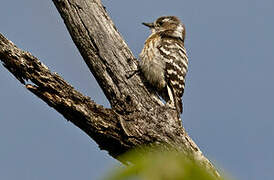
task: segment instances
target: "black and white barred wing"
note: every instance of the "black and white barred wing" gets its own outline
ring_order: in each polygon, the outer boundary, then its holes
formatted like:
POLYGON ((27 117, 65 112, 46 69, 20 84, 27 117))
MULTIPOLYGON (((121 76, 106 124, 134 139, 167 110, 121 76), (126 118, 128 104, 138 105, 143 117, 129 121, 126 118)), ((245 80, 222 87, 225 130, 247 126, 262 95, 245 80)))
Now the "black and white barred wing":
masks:
POLYGON ((185 84, 185 78, 187 73, 188 65, 188 60, 185 48, 183 43, 180 39, 166 38, 168 39, 163 39, 162 44, 158 46, 160 53, 164 58, 166 67, 165 68, 166 81, 171 91, 172 97, 170 97, 171 101, 173 101, 176 108, 178 112, 182 113, 182 102, 181 98, 184 92, 185 84))

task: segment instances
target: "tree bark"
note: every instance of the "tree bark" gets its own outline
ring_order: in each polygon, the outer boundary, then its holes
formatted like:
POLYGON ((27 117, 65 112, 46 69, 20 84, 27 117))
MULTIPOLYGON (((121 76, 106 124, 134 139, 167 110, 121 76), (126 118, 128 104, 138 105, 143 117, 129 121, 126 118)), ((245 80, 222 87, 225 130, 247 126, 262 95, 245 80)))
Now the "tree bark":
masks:
POLYGON ((53 0, 55 5, 63 19, 66 26, 73 40, 90 70, 95 77, 111 105, 111 110, 96 104, 94 101, 78 92, 56 73, 51 73, 49 69, 36 58, 29 53, 18 48, 10 41, 0 34, 0 59, 5 67, 29 90, 59 112, 68 120, 87 133, 91 138, 95 140, 101 149, 108 151, 110 155, 116 158, 120 155, 129 150, 142 145, 161 144, 166 148, 174 148, 190 157, 192 157, 205 167, 217 177, 219 177, 218 172, 206 157, 202 153, 198 147, 185 131, 182 125, 178 125, 178 119, 175 110, 168 107, 162 104, 152 89, 145 84, 140 73, 129 78, 127 73, 137 70, 137 61, 134 57, 113 23, 107 13, 100 0, 53 0))

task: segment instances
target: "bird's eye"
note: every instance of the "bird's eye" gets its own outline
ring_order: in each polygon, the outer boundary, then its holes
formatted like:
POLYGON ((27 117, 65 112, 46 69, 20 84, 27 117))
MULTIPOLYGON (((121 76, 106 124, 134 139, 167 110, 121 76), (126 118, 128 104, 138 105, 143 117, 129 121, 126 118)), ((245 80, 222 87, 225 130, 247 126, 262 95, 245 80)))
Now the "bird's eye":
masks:
POLYGON ((162 21, 160 21, 158 22, 159 26, 161 26, 165 23, 162 21))

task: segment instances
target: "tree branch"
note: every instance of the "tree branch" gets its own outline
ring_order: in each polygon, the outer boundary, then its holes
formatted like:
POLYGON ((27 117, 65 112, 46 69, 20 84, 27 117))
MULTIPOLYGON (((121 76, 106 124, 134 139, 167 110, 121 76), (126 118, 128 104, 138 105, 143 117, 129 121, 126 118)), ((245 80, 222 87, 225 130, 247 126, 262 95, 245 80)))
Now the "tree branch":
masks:
POLYGON ((198 147, 179 124, 175 110, 161 104, 151 89, 144 84, 142 80, 142 76, 136 75, 127 79, 128 72, 137 69, 137 62, 130 50, 118 32, 99 0, 53 0, 55 5, 63 19, 72 38, 89 68, 97 80, 104 93, 110 102, 112 109, 107 109, 98 105, 87 97, 78 92, 57 74, 52 72, 36 58, 29 53, 19 49, 10 41, 0 34, 0 59, 4 65, 21 83, 32 82, 24 86, 29 90, 59 112, 67 119, 84 131, 93 139, 97 142, 100 148, 108 151, 111 156, 116 157, 131 149, 141 145, 162 144, 168 149, 172 147, 201 163, 217 177, 219 177, 218 172, 206 157, 205 158, 198 147))
POLYGON ((99 144, 100 148, 108 151, 111 155, 115 157, 129 147, 131 147, 124 142, 123 148, 121 144, 121 139, 123 139, 124 134, 120 124, 119 117, 113 110, 104 108, 96 104, 89 98, 76 91, 73 87, 66 82, 56 73, 51 73, 49 69, 35 57, 28 52, 19 49, 10 41, 5 38, 1 33, 0 35, 0 58, 4 65, 25 87, 63 115, 67 119, 84 131, 99 144), (35 84, 26 84, 29 81, 35 84))
POLYGON ((125 113, 128 108, 126 99, 130 99, 130 103, 145 105, 150 101, 149 93, 143 84, 139 76, 134 76, 128 80, 126 76, 128 72, 137 69, 137 62, 130 50, 122 38, 99 0, 91 0, 93 1, 85 0, 81 1, 65 0, 53 0, 55 5, 63 19, 66 26, 73 40, 90 70, 93 74, 109 101, 112 107, 117 111, 125 113))

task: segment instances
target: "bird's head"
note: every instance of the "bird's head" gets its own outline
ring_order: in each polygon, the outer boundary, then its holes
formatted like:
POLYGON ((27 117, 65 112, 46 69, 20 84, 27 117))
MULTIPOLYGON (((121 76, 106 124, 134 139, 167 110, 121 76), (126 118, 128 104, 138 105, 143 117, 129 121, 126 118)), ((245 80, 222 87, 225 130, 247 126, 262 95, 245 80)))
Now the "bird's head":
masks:
POLYGON ((179 38, 183 40, 184 42, 185 34, 185 27, 183 23, 175 16, 161 16, 163 17, 159 17, 157 20, 152 23, 141 23, 144 25, 150 28, 153 34, 156 33, 163 33, 169 36, 179 38))

